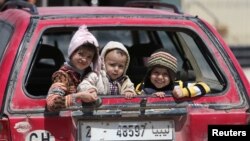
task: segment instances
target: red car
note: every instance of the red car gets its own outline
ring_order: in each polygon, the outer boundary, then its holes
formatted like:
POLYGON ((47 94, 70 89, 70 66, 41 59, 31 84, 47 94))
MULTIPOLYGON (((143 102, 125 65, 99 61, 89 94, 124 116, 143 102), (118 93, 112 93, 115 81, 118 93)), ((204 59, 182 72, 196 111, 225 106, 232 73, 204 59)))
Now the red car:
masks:
POLYGON ((180 11, 175 6, 163 3, 146 2, 130 3, 123 7, 38 7, 22 1, 9 1, 1 8, 0 15, 0 72, 0 140, 11 141, 42 141, 46 140, 55 141, 69 141, 73 140, 84 141, 100 140, 104 141, 109 140, 157 140, 180 141, 207 141, 210 135, 209 125, 249 125, 250 121, 249 109, 250 101, 250 86, 238 62, 228 46, 219 34, 210 24, 196 16, 188 15, 180 11), (130 53, 131 60, 127 74, 136 85, 142 80, 146 70, 143 59, 148 57, 152 52, 159 48, 167 48, 178 60, 178 79, 185 81, 205 81, 211 88, 211 92, 203 96, 194 98, 176 99, 169 95, 164 98, 140 95, 128 101, 122 96, 101 96, 103 104, 99 107, 74 107, 58 112, 50 112, 46 110, 46 97, 51 81, 51 75, 62 65, 66 58, 67 50, 70 40, 74 32, 83 24, 87 25, 89 29, 97 38, 101 48, 110 40, 123 42, 130 53))

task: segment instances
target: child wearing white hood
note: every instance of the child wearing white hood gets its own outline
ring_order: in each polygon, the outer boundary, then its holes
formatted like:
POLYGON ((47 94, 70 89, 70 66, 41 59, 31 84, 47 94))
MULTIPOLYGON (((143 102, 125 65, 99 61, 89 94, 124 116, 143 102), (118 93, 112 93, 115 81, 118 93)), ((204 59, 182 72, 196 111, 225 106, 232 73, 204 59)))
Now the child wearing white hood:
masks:
POLYGON ((122 43, 114 41, 109 41, 106 45, 102 50, 100 57, 102 62, 102 68, 99 74, 94 72, 90 73, 78 86, 78 91, 84 91, 92 89, 96 90, 97 94, 100 95, 124 95, 126 99, 130 99, 136 95, 135 88, 134 90, 134 85, 126 74, 130 61, 130 57, 128 52, 126 48, 122 43))
POLYGON ((88 73, 93 71, 95 72, 99 72, 98 63, 99 65, 99 46, 97 41, 95 37, 90 33, 85 25, 82 25, 75 33, 70 42, 68 50, 68 61, 63 64, 61 68, 57 71, 53 73, 52 78, 52 84, 48 92, 47 99, 46 98, 47 106, 48 111, 58 111, 62 109, 67 108, 71 106, 77 106, 83 102, 84 103, 95 102, 98 98, 94 90, 90 90, 81 92, 77 92, 77 87, 82 80, 88 73))

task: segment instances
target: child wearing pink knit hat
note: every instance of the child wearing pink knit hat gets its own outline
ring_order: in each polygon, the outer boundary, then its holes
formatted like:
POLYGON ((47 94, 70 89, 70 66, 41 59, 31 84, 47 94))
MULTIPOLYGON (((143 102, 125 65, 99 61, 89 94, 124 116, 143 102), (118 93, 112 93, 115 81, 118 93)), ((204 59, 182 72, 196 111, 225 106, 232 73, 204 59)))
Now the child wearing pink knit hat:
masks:
POLYGON ((194 97, 202 95, 207 93, 210 92, 210 88, 207 84, 203 82, 191 83, 182 82, 181 80, 177 81, 175 80, 177 71, 177 59, 164 49, 160 49, 151 54, 151 55, 147 62, 148 71, 142 83, 138 84, 136 88, 137 93, 141 94, 145 94, 147 95, 151 94, 155 95, 159 97, 165 97, 166 93, 172 92, 172 93, 175 98, 194 97))
POLYGON ((98 72, 99 70, 98 65, 99 67, 99 46, 96 38, 90 33, 85 25, 81 25, 78 29, 73 36, 69 45, 68 52, 68 56, 67 60, 58 71, 54 72, 52 76, 52 84, 48 92, 47 99, 46 98, 47 104, 47 109, 50 111, 56 111, 72 106, 77 106, 83 102, 85 103, 94 102, 98 99, 97 95, 94 90, 89 90, 81 92, 77 92, 77 85, 81 82, 85 75, 92 71, 98 72))

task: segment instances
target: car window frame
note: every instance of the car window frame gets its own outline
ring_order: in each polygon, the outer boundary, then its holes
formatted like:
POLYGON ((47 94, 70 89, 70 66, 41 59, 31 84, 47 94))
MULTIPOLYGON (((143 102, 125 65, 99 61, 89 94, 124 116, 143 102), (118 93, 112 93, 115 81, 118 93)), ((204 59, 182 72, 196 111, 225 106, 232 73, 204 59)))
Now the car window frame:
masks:
MULTIPOLYGON (((150 30, 145 30, 146 31, 148 32, 151 31, 151 32, 153 31, 157 33, 159 31, 168 32, 167 27, 163 28, 162 28, 150 30)), ((123 30, 127 32, 128 31, 133 31, 132 29, 128 28, 128 29, 121 27, 121 29, 118 27, 115 28, 117 29, 114 29, 110 32, 118 30, 123 30)), ((102 30, 103 29, 90 29, 94 32, 93 33, 100 31, 103 32, 108 31, 107 26, 106 28, 102 30)), ((175 52, 173 53, 176 54, 174 53, 180 54, 176 52, 178 52, 174 46, 179 46, 177 45, 172 44, 172 50, 170 47, 170 50, 174 51, 172 52, 171 53, 175 52)), ((189 35, 191 32, 192 31, 186 32, 183 31, 183 34, 185 34, 191 38, 198 35, 189 35)), ((182 29, 178 29, 177 28, 175 32, 176 36, 176 38, 181 38, 181 36, 176 34, 180 34, 178 33, 180 32, 177 30, 181 30, 180 31, 181 34, 182 29)), ((146 29, 146 27, 139 27, 138 29, 138 27, 135 29, 134 30, 140 31, 144 31, 144 29, 146 29)), ((197 71, 196 69, 197 76, 204 76, 200 73, 202 73, 202 71, 198 69, 197 71)), ((204 77, 202 78, 198 78, 199 82, 201 80, 199 79, 204 79, 204 77)), ((159 39, 161 40, 160 37, 160 35, 157 35, 159 39)), ((182 46, 187 46, 185 45, 181 45, 179 42, 178 44, 182 46)), ((165 44, 161 42, 159 43, 156 44, 165 44)), ((41 33, 41 36, 40 39, 43 35, 43 33, 41 33)), ((164 49, 166 46, 167 45, 163 45, 164 49)), ((185 62, 182 59, 181 63, 185 62)), ((177 39, 179 40, 183 40, 184 42, 184 39, 177 39)), ((196 34, 194 31, 192 34, 196 34)), ((190 57, 195 57, 191 55, 190 55, 190 57)), ((196 64, 198 62, 192 62, 196 64)), ((180 68, 180 65, 177 67, 180 68)), ((169 40, 172 40, 169 38, 168 36, 169 40)), ((192 58, 188 58, 191 59, 192 61, 192 58)), ((199 51, 200 47, 199 49, 197 48, 199 51)), ((209 65, 208 62, 207 65, 209 65)), ((57 27, 52 27, 55 28, 57 27)), ((188 49, 191 50, 193 49, 188 49)), ((180 58, 182 57, 177 57, 180 58)), ((71 29, 73 29, 72 27, 71 29)), ((171 32, 173 32, 172 30, 171 32)), ((202 42, 201 40, 200 42, 202 42)), ((197 47, 199 46, 195 46, 197 47)), ((193 60, 195 60, 194 58, 193 60)), ((197 67, 196 65, 195 67, 197 67)), ((191 67, 190 69, 192 69, 191 67)))
POLYGON ((8 23, 4 21, 0 20, 0 38, 1 36, 0 41, 0 64, 1 64, 3 56, 4 56, 4 53, 11 38, 12 38, 14 30, 13 26, 8 23))

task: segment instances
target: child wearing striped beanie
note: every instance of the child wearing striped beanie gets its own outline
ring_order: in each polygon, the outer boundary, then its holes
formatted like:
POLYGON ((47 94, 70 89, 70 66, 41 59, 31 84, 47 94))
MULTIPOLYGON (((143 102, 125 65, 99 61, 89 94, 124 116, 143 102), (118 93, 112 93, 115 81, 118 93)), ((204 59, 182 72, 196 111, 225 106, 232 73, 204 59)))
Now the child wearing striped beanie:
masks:
POLYGON ((176 79, 177 69, 177 59, 172 55, 165 49, 160 49, 156 51, 149 57, 149 58, 147 62, 148 71, 142 83, 138 84, 136 88, 136 92, 140 94, 147 94, 145 95, 153 94, 159 97, 164 97, 168 93, 172 93, 175 98, 194 97, 202 95, 207 93, 210 92, 210 87, 206 84, 203 82, 187 83, 180 80, 174 80, 176 79))

